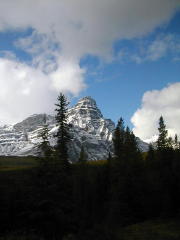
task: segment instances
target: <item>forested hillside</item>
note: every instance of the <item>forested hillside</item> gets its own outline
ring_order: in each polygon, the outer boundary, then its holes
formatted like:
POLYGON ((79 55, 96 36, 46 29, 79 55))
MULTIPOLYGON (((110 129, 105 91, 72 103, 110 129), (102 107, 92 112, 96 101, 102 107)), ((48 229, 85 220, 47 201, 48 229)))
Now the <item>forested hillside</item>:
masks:
POLYGON ((87 161, 86 153, 82 145, 79 158, 76 163, 69 163, 67 147, 71 139, 69 133, 69 126, 67 122, 67 101, 64 95, 60 94, 58 98, 56 120, 58 124, 57 139, 57 144, 53 150, 48 141, 48 129, 45 124, 41 134, 42 140, 38 147, 41 151, 41 157, 28 159, 29 163, 25 164, 26 159, 20 158, 0 159, 0 239, 4 240, 17 239, 27 240, 44 239, 70 239, 74 240, 97 239, 123 239, 147 239, 148 234, 158 240, 171 239, 179 239, 180 235, 178 228, 179 224, 180 180, 180 148, 177 136, 173 139, 169 138, 163 118, 159 119, 159 135, 155 149, 151 144, 147 153, 143 153, 139 150, 136 138, 131 130, 124 126, 124 120, 120 118, 113 135, 114 155, 109 154, 108 158, 97 161, 87 161), (164 223, 158 223, 163 232, 159 232, 154 226, 156 218, 164 223), (137 225, 143 221, 148 221, 146 225, 137 225), (172 221, 168 231, 163 230, 172 221), (137 238, 139 233, 142 238, 137 238), (14 159, 16 162, 12 167, 14 159), (170 221, 167 219, 175 219, 170 221))

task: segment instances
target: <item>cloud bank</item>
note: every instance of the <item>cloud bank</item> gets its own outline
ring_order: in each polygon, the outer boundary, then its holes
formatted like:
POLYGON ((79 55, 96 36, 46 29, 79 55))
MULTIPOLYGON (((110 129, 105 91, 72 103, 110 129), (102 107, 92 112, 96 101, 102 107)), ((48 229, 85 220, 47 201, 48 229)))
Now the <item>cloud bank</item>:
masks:
MULTIPOLYGON (((170 34, 160 34, 156 35, 153 39, 144 38, 142 42, 141 38, 134 40, 135 44, 133 46, 129 47, 122 47, 118 53, 117 54, 117 59, 121 61, 122 62, 134 62, 138 64, 140 64, 146 62, 154 62, 167 57, 172 61, 179 61, 180 59, 180 35, 178 34, 168 33, 170 34)), ((130 42, 129 40, 128 43, 130 42)))
POLYGON ((133 132, 143 140, 150 140, 154 136, 158 134, 158 124, 160 116, 162 115, 165 121, 166 126, 170 135, 173 137, 177 133, 180 138, 180 130, 179 126, 180 118, 180 82, 170 85, 160 90, 155 90, 146 92, 143 96, 142 101, 142 106, 134 114, 131 120, 134 126, 133 132))
POLYGON ((165 35, 161 35, 149 43, 144 45, 145 46, 141 46, 141 50, 138 55, 135 55, 131 56, 131 59, 135 61, 136 63, 140 63, 148 61, 156 61, 169 55, 172 60, 173 61, 177 61, 177 60, 180 56, 180 36, 175 34, 169 34, 165 35))
POLYGON ((86 86, 84 79, 85 69, 80 68, 80 61, 82 57, 88 54, 97 56, 105 61, 112 60, 112 53, 113 43, 118 40, 144 36, 161 24, 169 21, 175 10, 179 4, 179 0, 110 0, 75 0, 35 0, 13 0, 8 0, 4 1, 0 1, 0 31, 8 31, 6 30, 21 31, 31 28, 33 30, 30 36, 17 40, 15 44, 17 48, 21 48, 31 56, 32 60, 30 63, 21 63, 16 59, 0 58, 0 67, 4 70, 0 72, 0 80, 2 88, 6 89, 6 95, 2 89, 0 98, 4 99, 4 95, 8 100, 0 102, 0 116, 6 116, 8 110, 8 117, 9 121, 16 121, 36 111, 48 111, 51 105, 53 107, 55 97, 59 91, 64 91, 73 95, 78 95, 86 86), (18 108, 22 111, 18 115, 18 108), (38 99, 43 99, 41 104, 38 99), (8 97, 13 93, 13 97, 8 97))
POLYGON ((7 123, 7 118, 11 123, 19 121, 30 114, 47 112, 52 114, 54 106, 57 97, 54 91, 56 89, 62 91, 66 93, 70 92, 75 95, 79 94, 79 90, 83 85, 82 74, 82 70, 75 65, 71 63, 64 66, 51 74, 47 75, 38 69, 32 68, 25 64, 7 59, 0 59, 0 114, 1 123, 7 123))

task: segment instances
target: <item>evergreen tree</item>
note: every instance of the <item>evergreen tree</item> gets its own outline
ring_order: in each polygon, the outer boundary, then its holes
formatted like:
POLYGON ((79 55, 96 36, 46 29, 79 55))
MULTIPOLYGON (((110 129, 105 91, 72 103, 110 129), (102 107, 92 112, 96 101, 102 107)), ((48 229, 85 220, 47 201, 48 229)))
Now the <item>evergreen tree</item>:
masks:
POLYGON ((124 158, 127 160, 136 160, 141 158, 141 156, 137 141, 137 140, 133 132, 131 131, 130 131, 129 127, 126 127, 125 135, 124 150, 124 158))
POLYGON ((174 151, 172 145, 172 138, 168 138, 168 132, 165 125, 163 117, 161 116, 159 120, 159 129, 158 127, 159 132, 159 136, 157 142, 157 159, 159 164, 158 168, 160 179, 162 195, 162 203, 161 201, 162 208, 161 210, 163 215, 168 215, 171 211, 172 206, 173 208, 173 197, 171 194, 174 185, 173 178, 173 167, 174 151))
POLYGON ((50 157, 52 153, 52 149, 49 142, 48 138, 49 136, 49 132, 46 116, 46 114, 44 114, 44 118, 43 120, 44 124, 42 129, 39 134, 38 137, 41 138, 41 141, 39 145, 38 144, 38 148, 40 151, 40 156, 43 157, 48 158, 50 157))
POLYGON ((173 149, 173 141, 172 137, 169 137, 167 140, 167 146, 169 149, 173 149))
POLYGON ((146 158, 146 162, 147 166, 151 168, 152 167, 154 167, 154 163, 157 162, 155 160, 156 156, 155 155, 155 151, 153 146, 150 142, 149 147, 146 158))
POLYGON ((87 161, 87 155, 85 151, 84 147, 82 144, 80 153, 79 158, 79 162, 83 163, 87 161))
POLYGON ((57 138, 57 143, 55 148, 57 157, 64 166, 67 166, 68 164, 68 142, 70 141, 69 126, 67 123, 67 118, 68 104, 69 104, 64 94, 60 93, 57 99, 58 102, 57 102, 55 111, 57 112, 56 116, 56 120, 58 128, 56 136, 57 138))
POLYGON ((112 159, 111 152, 108 153, 108 158, 107 159, 108 163, 110 163, 112 159))
POLYGON ((120 162, 119 158, 110 165, 110 169, 108 191, 108 197, 109 197, 108 201, 110 204, 108 214, 109 221, 113 224, 116 223, 120 224, 124 223, 126 224, 130 222, 133 215, 139 215, 138 209, 142 200, 142 190, 143 183, 142 178, 144 181, 143 176, 143 162, 141 156, 140 150, 139 150, 136 138, 132 131, 131 132, 128 126, 125 131, 123 126, 120 131, 123 133, 121 142, 119 137, 119 146, 121 150, 120 155, 120 162))
POLYGON ((166 125, 165 125, 163 117, 161 116, 159 120, 159 129, 158 127, 159 132, 159 136, 157 142, 157 149, 161 151, 162 150, 166 149, 168 145, 168 137, 167 139, 168 131, 166 129, 166 125))
POLYGON ((124 122, 122 118, 119 119, 121 120, 119 120, 114 132, 113 139, 114 151, 115 157, 120 158, 122 158, 123 153, 124 139, 125 134, 124 127, 124 122))
POLYGON ((176 133, 175 135, 174 142, 174 147, 175 149, 179 149, 179 145, 180 145, 178 141, 178 137, 176 133))

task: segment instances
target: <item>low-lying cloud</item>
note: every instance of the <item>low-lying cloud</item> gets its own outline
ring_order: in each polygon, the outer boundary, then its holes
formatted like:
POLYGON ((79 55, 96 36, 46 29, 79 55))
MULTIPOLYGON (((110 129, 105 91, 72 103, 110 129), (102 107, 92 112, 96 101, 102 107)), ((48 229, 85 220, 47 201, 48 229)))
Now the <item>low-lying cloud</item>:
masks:
POLYGON ((169 133, 173 138, 176 132, 180 138, 180 130, 179 126, 180 118, 180 82, 171 84, 164 88, 160 90, 147 91, 143 96, 142 101, 142 105, 134 114, 131 120, 134 126, 133 132, 143 140, 151 139, 154 136, 158 134, 158 124, 160 116, 162 115, 165 121, 169 133))

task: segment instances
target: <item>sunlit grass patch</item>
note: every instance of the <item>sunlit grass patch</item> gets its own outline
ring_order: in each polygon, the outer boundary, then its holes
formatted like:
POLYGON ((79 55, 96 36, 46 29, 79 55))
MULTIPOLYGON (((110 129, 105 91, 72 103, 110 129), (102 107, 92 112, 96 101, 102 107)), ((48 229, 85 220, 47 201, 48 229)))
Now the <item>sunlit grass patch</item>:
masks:
POLYGON ((37 158, 33 157, 13 157, 1 156, 0 159, 0 171, 6 171, 21 170, 29 168, 31 168, 37 165, 37 158))
POLYGON ((138 224, 135 224, 127 227, 118 231, 118 233, 119 239, 124 240, 179 240, 180 238, 180 221, 172 220, 158 220, 156 221, 150 221, 138 224))

